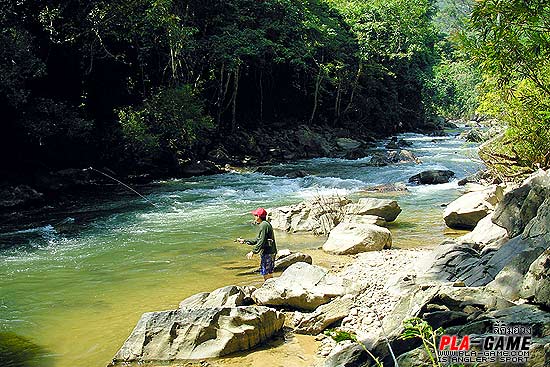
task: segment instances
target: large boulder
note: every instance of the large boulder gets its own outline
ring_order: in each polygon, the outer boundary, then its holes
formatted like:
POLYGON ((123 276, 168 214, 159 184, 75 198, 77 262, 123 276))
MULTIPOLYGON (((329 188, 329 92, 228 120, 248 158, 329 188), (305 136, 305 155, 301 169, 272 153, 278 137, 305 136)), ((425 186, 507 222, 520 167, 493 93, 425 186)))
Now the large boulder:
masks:
POLYGON ((328 303, 331 299, 348 293, 351 285, 346 283, 342 278, 329 274, 327 270, 321 267, 302 262, 300 262, 292 265, 282 273, 280 277, 269 279, 251 295, 258 305, 289 306, 296 309, 312 311, 322 304, 328 303))
POLYGON ((220 173, 224 172, 217 166, 213 162, 206 160, 187 160, 178 162, 179 166, 178 169, 178 173, 182 176, 188 177, 197 176, 211 175, 220 173))
POLYGON ((390 231, 385 228, 370 224, 359 224, 341 223, 331 231, 327 240, 323 246, 323 250, 330 253, 342 255, 347 254, 356 254, 361 252, 381 250, 387 248, 391 248, 392 240, 390 231))
POLYGON ((538 209, 545 199, 550 196, 550 170, 546 171, 540 170, 524 181, 520 187, 506 193, 496 208, 493 217, 493 222, 502 227, 507 229, 510 238, 514 237, 522 233, 529 221, 534 218, 537 214, 538 209))
POLYGON ((234 307, 246 305, 250 305, 252 303, 251 296, 252 292, 257 288, 248 286, 243 287, 232 285, 216 289, 211 292, 204 292, 193 295, 180 302, 179 307, 181 309, 213 308, 230 307, 234 307))
POLYGON ((420 164, 421 160, 415 156, 412 152, 404 149, 395 150, 384 152, 377 152, 372 155, 370 161, 366 164, 369 166, 376 166, 374 167, 386 166, 390 164, 405 164, 409 163, 420 164))
POLYGON ((520 295, 523 298, 528 299, 536 303, 550 308, 550 250, 547 249, 531 264, 522 284, 520 295))
POLYGON ((304 313, 296 311, 294 315, 293 323, 295 327, 294 331, 298 333, 315 335, 320 333, 334 323, 341 320, 348 315, 353 304, 353 297, 346 295, 342 297, 339 297, 324 305, 319 306, 314 312, 308 313, 304 313))
POLYGON ((487 268, 486 264, 492 256, 493 252, 482 254, 467 244, 458 243, 451 241, 440 244, 433 253, 433 262, 428 268, 423 276, 432 279, 440 281, 461 281, 467 286, 480 286, 485 285, 492 281, 500 269, 487 268))
POLYGON ((285 256, 279 256, 280 250, 278 256, 275 262, 274 267, 274 271, 282 271, 286 269, 292 265, 296 263, 301 262, 312 264, 312 258, 310 255, 299 252, 290 253, 285 256))
POLYGON ((456 239, 460 243, 466 243, 471 244, 472 247, 477 250, 482 250, 486 248, 498 249, 509 240, 507 230, 497 225, 492 222, 492 215, 487 215, 478 222, 472 232, 458 238, 456 239))
POLYGON ((346 223, 354 225, 367 224, 379 226, 385 226, 388 224, 384 218, 374 215, 361 215, 349 214, 345 214, 341 222, 339 223, 346 223))
POLYGON ((402 211, 397 202, 397 201, 389 199, 367 198, 360 198, 357 203, 350 203, 346 205, 344 209, 346 215, 372 215, 384 218, 388 222, 394 221, 401 212, 402 211))
POLYGON ((498 263, 497 269, 502 263, 503 265, 494 280, 487 286, 499 291, 506 297, 513 300, 519 298, 521 289, 524 279, 532 264, 548 247, 548 243, 550 243, 550 198, 547 198, 539 208, 537 216, 528 223, 521 236, 517 236, 509 241, 499 249, 486 265, 495 267, 498 263))
POLYGON ((300 153, 301 156, 309 157, 330 156, 334 147, 328 139, 323 134, 316 131, 305 125, 301 125, 293 134, 294 140, 299 143, 295 145, 303 150, 300 153))
POLYGON ((349 138, 336 138, 336 144, 340 149, 345 150, 353 150, 359 148, 362 144, 362 143, 356 140, 349 138))
POLYGON ((418 174, 410 177, 408 181, 411 183, 422 184, 440 184, 449 182, 451 178, 455 176, 455 172, 448 170, 429 170, 418 173, 418 174))
POLYGON ((267 340, 274 334, 282 329, 284 322, 284 314, 267 307, 257 306, 241 307, 203 308, 192 310, 187 308, 167 311, 144 313, 129 337, 113 359, 113 362, 193 360, 218 357, 239 351, 247 350, 267 340))
POLYGON ((312 232, 316 234, 326 234, 340 222, 344 215, 344 207, 351 202, 349 199, 337 196, 322 196, 293 205, 269 209, 268 219, 273 227, 273 228, 295 233, 298 232, 312 232))
POLYGON ((481 219, 485 217, 494 210, 495 205, 501 200, 504 194, 504 189, 500 186, 494 185, 484 190, 471 192, 460 197, 448 205, 444 212, 444 219, 447 226, 456 229, 473 229, 481 219))
POLYGON ((402 164, 411 163, 418 164, 422 163, 421 160, 408 150, 402 149, 394 151, 391 151, 387 153, 387 157, 390 162, 396 164, 402 164))

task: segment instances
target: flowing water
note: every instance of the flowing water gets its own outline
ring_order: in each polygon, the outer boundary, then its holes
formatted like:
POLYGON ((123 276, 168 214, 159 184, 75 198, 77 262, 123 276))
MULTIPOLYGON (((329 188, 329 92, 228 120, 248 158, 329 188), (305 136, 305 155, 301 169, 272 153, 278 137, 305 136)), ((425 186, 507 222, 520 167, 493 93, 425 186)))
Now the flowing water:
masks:
MULTIPOLYGON (((357 198, 367 186, 403 181, 425 169, 451 169, 459 179, 476 171, 480 165, 472 157, 477 157, 476 148, 452 137, 430 137, 413 134, 399 136, 414 144, 409 150, 416 154, 424 163, 373 167, 366 166, 370 158, 351 160, 322 158, 301 161, 276 166, 281 171, 305 170, 313 175, 294 179, 251 173, 230 173, 204 177, 159 182, 138 188, 156 207, 131 194, 99 195, 92 199, 85 199, 77 206, 43 216, 11 221, 0 234, 0 332, 12 332, 31 340, 48 352, 33 365, 62 367, 85 366, 105 366, 125 340, 143 312, 176 308, 180 301, 190 295, 231 284, 259 284, 261 276, 248 273, 257 266, 258 259, 246 260, 244 256, 249 249, 232 241, 237 237, 254 238, 255 232, 249 212, 259 206, 271 207, 295 203, 318 195, 333 194, 357 198)), ((454 181, 448 184, 408 187, 409 192, 383 196, 396 198, 403 210, 396 222, 390 225, 396 247, 434 246, 446 236, 441 206, 459 196, 458 184, 454 181)), ((291 235, 277 232, 278 247, 296 250, 317 249, 325 239, 308 235, 291 235)))

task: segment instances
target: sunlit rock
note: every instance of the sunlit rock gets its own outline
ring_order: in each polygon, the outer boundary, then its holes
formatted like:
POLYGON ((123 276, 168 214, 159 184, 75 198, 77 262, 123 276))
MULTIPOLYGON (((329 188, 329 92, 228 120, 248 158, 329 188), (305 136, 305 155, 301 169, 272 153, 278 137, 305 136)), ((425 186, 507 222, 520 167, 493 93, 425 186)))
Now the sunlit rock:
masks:
POLYGON ((327 240, 323 246, 323 251, 340 255, 347 254, 354 254, 362 252, 381 250, 385 248, 391 248, 392 240, 390 231, 385 228, 370 224, 361 224, 341 223, 331 231, 327 240))

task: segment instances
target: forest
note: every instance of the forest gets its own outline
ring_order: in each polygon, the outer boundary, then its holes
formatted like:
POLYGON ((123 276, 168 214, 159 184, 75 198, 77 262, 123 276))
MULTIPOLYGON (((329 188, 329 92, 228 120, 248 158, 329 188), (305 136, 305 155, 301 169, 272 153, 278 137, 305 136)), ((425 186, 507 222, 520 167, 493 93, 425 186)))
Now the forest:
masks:
POLYGON ((338 127, 386 136, 399 132, 430 128, 440 119, 495 119, 509 128, 484 158, 501 171, 509 170, 510 162, 528 171, 550 166, 550 4, 545 0, 412 0, 199 0, 91 0, 22 0, 0 2, 0 108, 2 112, 0 173, 5 177, 40 170, 57 170, 65 168, 106 167, 121 175, 146 172, 160 166, 169 174, 212 142, 224 140, 238 131, 251 131, 261 126, 284 130, 297 125, 338 127))

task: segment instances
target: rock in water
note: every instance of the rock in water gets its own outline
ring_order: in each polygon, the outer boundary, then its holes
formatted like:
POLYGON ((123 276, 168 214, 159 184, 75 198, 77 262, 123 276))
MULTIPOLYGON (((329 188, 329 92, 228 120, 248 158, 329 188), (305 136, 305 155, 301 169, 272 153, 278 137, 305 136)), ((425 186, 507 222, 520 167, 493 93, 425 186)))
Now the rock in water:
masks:
POLYGON ((113 362, 152 361, 193 360, 218 357, 235 352, 249 349, 268 339, 275 333, 282 329, 284 322, 284 314, 268 307, 256 306, 247 307, 233 307, 190 309, 181 309, 166 311, 144 313, 129 337, 114 357, 113 362))
POLYGON ((370 224, 359 224, 341 223, 330 232, 328 239, 323 246, 323 251, 340 255, 347 254, 356 254, 361 252, 381 250, 385 248, 391 248, 392 242, 391 234, 389 230, 385 228, 370 224))
POLYGON ((385 221, 390 222, 394 221, 400 213, 402 211, 397 202, 397 201, 388 199, 368 198, 360 198, 357 203, 350 203, 345 206, 345 215, 374 215, 385 219, 385 221))
POLYGON ((420 173, 409 178, 409 183, 426 184, 440 184, 449 182, 450 178, 455 177, 455 172, 448 170, 428 170, 420 173))
POLYGON ((489 213, 493 211, 495 206, 502 198, 504 194, 501 186, 494 185, 484 190, 470 192, 460 197, 448 205, 444 212, 444 219, 447 226, 456 229, 473 229, 482 218, 486 217, 489 213))
POLYGON ((251 296, 252 292, 257 288, 247 286, 243 287, 232 285, 216 289, 211 292, 205 292, 196 294, 187 298, 180 303, 179 308, 182 309, 212 308, 233 307, 248 305, 252 303, 251 296))

